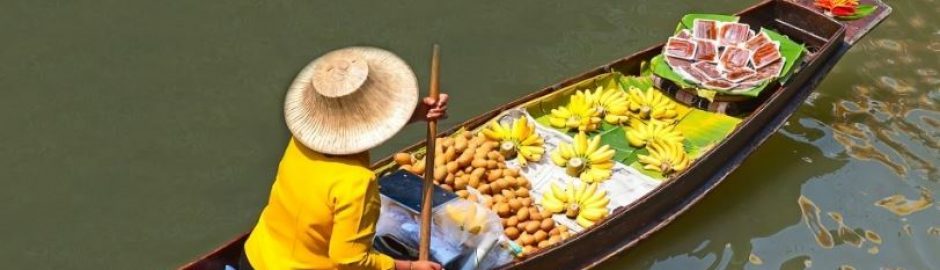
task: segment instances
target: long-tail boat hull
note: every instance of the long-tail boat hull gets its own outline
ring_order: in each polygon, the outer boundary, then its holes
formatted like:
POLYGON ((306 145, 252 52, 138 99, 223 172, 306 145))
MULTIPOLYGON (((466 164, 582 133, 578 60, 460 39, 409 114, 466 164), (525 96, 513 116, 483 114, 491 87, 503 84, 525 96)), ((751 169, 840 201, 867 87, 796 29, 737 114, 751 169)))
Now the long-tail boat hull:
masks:
MULTIPOLYGON (((578 269, 591 268, 630 248, 671 222, 703 198, 741 164, 757 148, 783 125, 851 46, 886 17, 892 10, 879 0, 862 0, 863 4, 874 4, 878 6, 876 13, 862 20, 842 23, 814 10, 811 1, 796 2, 769 0, 755 5, 737 14, 742 22, 756 26, 774 29, 805 45, 808 51, 791 78, 784 85, 774 84, 757 98, 758 105, 729 136, 695 161, 691 167, 629 205, 615 209, 607 219, 559 244, 544 249, 521 260, 500 267, 502 269, 578 269)), ((449 135, 461 127, 472 129, 486 123, 503 112, 552 93, 568 86, 604 73, 613 72, 636 75, 640 73, 641 65, 661 52, 663 44, 659 44, 527 95, 467 121, 442 135, 449 135)), ((247 233, 179 269, 223 269, 224 265, 237 265, 247 233)), ((386 173, 393 158, 388 157, 373 164, 379 174, 386 173)), ((403 150, 415 151, 424 145, 423 140, 403 150)))

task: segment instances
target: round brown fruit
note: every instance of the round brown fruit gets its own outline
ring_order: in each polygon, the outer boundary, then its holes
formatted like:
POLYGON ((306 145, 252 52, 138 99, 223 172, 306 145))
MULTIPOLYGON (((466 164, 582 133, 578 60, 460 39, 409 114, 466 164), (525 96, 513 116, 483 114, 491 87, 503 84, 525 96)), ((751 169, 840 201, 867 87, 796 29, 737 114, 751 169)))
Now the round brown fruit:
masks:
POLYGON ((517 228, 513 227, 507 227, 504 231, 504 232, 508 238, 512 240, 516 240, 520 236, 520 232, 517 228))
POLYGON ((412 158, 410 154, 401 152, 395 154, 393 160, 399 165, 408 165, 412 164, 412 158))
POLYGON ((553 220, 549 218, 546 218, 541 221, 540 229, 543 231, 549 231, 553 229, 555 225, 553 220))
POLYGON ((525 227, 525 231, 531 234, 532 234, 539 230, 540 224, 540 222, 538 221, 537 221, 532 220, 528 221, 525 227))
POLYGON ((515 216, 511 216, 511 217, 504 219, 506 223, 505 224, 506 227, 515 227, 517 226, 519 222, 517 217, 515 216))
POLYGON ((520 221, 527 221, 529 218, 529 212, 525 209, 524 208, 520 211, 516 212, 516 215, 513 217, 515 217, 520 221))
POLYGON ((543 249, 551 245, 549 243, 548 241, 542 241, 538 243, 537 246, 539 249, 543 249))
POLYGON ((500 217, 505 217, 509 216, 510 212, 510 208, 508 204, 503 202, 499 202, 501 203, 497 203, 496 207, 497 212, 500 217))

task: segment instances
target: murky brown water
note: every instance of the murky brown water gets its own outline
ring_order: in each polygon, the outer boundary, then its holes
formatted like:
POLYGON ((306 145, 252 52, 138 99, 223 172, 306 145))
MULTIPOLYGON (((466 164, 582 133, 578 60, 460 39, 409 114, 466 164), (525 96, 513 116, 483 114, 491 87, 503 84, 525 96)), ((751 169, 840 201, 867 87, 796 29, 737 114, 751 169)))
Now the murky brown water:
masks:
MULTIPOLYGON (((679 3, 668 1, 513 2, 503 3, 416 1, 405 3, 352 1, 333 2, 183 1, 0 1, 0 258, 7 269, 166 269, 182 264, 250 228, 265 200, 274 170, 288 136, 280 111, 284 92, 296 72, 313 57, 336 47, 365 44, 389 48, 411 63, 424 83, 431 42, 443 45, 443 87, 455 98, 446 127, 561 79, 664 40, 682 14, 692 12, 732 13, 749 5, 751 1, 708 0, 679 3)), ((933 202, 940 187, 940 12, 937 0, 892 1, 896 14, 851 51, 790 121, 707 199, 652 238, 603 267, 609 269, 798 269, 877 268, 940 269, 940 204, 933 202)), ((372 154, 377 158, 413 142, 425 133, 414 125, 372 154)))

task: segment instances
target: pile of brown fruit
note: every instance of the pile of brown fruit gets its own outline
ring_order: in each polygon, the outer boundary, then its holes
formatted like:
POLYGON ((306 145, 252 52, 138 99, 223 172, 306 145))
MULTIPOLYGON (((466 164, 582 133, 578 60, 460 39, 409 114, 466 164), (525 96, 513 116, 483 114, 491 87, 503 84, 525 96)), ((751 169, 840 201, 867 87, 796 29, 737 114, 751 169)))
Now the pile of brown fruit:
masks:
MULTIPOLYGON (((514 168, 507 168, 505 158, 499 151, 499 142, 488 140, 483 135, 462 131, 451 137, 438 138, 436 142, 434 172, 433 181, 443 189, 454 192, 462 198, 483 204, 498 214, 501 219, 505 235, 523 247, 523 254, 529 254, 568 238, 570 234, 564 226, 557 226, 551 218, 551 213, 545 210, 539 210, 530 195, 531 183, 514 168), (478 198, 467 190, 468 186, 480 192, 483 198, 478 198)), ((395 162, 403 169, 422 176, 426 165, 423 157, 405 153, 399 153, 394 156, 395 162)))

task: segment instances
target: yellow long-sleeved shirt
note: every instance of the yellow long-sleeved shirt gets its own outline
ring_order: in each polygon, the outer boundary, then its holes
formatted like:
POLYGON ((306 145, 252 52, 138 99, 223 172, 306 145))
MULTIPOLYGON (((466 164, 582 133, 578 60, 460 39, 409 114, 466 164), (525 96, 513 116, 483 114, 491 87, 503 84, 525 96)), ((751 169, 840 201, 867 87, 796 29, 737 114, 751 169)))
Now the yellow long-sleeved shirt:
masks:
POLYGON ((394 259, 371 250, 380 205, 377 182, 373 173, 368 167, 368 153, 349 156, 326 156, 308 149, 292 138, 281 161, 271 192, 269 200, 245 245, 245 253, 253 267, 260 270, 299 269, 394 269, 394 259))

